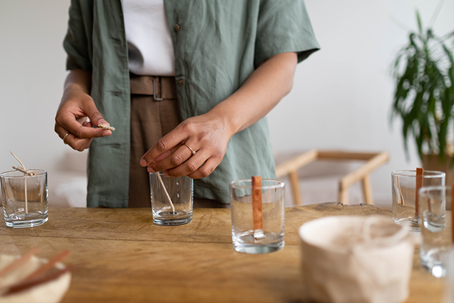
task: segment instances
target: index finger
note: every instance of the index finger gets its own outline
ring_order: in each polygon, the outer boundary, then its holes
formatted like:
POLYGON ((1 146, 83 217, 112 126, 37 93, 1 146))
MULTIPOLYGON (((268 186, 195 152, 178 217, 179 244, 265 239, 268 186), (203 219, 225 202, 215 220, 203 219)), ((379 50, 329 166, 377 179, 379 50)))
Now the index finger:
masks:
MULTIPOLYGON (((175 129, 163 137, 149 150, 143 155, 140 161, 140 166, 146 166, 150 164, 154 161, 161 155, 173 149, 186 139, 185 135, 175 129)), ((163 158, 165 157, 160 157, 163 158)))
POLYGON ((66 129, 78 138, 91 138, 107 136, 112 134, 111 130, 107 130, 99 128, 95 128, 87 126, 82 125, 81 123, 77 121, 74 115, 67 113, 69 114, 63 114, 61 118, 58 122, 62 127, 66 129))

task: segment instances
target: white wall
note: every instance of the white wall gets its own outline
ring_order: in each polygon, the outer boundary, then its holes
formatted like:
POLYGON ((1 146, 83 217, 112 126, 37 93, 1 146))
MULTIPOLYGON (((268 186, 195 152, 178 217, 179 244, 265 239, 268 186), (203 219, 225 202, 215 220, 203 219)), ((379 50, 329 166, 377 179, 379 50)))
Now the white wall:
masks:
MULTIPOLYGON (((437 1, 419 0, 392 0, 384 1, 362 0, 305 0, 322 50, 298 66, 293 90, 269 116, 271 138, 275 150, 299 150, 315 148, 370 150, 385 150, 390 152, 392 161, 373 175, 372 182, 375 198, 390 201, 390 172, 395 169, 412 168, 418 165, 417 156, 412 151, 411 162, 405 162, 399 124, 395 124, 393 132, 388 128, 388 116, 393 90, 387 69, 397 48, 406 41, 406 33, 390 20, 392 16, 410 28, 415 28, 414 8, 418 7, 426 24, 437 5, 437 1)), ((61 97, 63 81, 66 74, 64 66, 65 56, 62 46, 62 40, 66 31, 67 15, 69 0, 18 0, 12 1, 0 0, 0 171, 4 171, 16 164, 9 153, 12 149, 28 166, 47 169, 51 176, 53 171, 57 170, 64 152, 69 150, 53 131, 55 112, 61 97)), ((436 33, 442 34, 454 29, 454 0, 446 0, 435 26, 436 33)))
MULTIPOLYGON (((399 120, 391 130, 388 121, 393 92, 393 84, 389 75, 389 66, 397 49, 407 41, 407 31, 399 27, 392 19, 396 19, 409 28, 416 29, 415 8, 419 8, 424 24, 428 23, 439 1, 415 0, 390 0, 386 1, 354 0, 337 1, 333 0, 306 0, 312 23, 322 50, 314 54, 298 66, 292 91, 269 116, 270 131, 274 150, 341 149, 349 149, 365 151, 388 151, 391 156, 390 162, 372 175, 372 185, 375 199, 383 203, 391 203, 391 171, 398 169, 413 169, 420 163, 414 147, 411 151, 411 161, 406 162, 399 120)), ((454 30, 454 0, 446 0, 434 27, 436 33, 441 35, 454 30)))
POLYGON ((68 149, 53 131, 55 113, 61 97, 65 75, 65 54, 62 47, 62 40, 66 31, 69 1, 53 0, 20 0, 14 1, 0 0, 0 141, 0 171, 10 170, 12 165, 18 164, 9 153, 10 149, 30 168, 43 168, 51 172, 57 168, 58 162, 64 150, 68 149))

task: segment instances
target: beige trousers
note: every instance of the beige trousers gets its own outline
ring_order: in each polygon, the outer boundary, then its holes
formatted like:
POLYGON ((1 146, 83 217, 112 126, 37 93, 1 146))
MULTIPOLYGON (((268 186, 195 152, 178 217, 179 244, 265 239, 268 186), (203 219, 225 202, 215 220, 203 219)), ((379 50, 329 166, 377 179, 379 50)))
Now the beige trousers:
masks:
MULTIPOLYGON (((141 76, 130 74, 131 100, 130 135, 130 159, 129 182, 129 198, 128 207, 151 207, 149 178, 147 170, 139 165, 140 159, 157 141, 176 127, 180 122, 176 92, 175 81, 175 77, 163 77, 141 76)), ((194 207, 209 207, 213 208, 230 207, 223 203, 213 200, 198 198, 194 198, 194 207)))

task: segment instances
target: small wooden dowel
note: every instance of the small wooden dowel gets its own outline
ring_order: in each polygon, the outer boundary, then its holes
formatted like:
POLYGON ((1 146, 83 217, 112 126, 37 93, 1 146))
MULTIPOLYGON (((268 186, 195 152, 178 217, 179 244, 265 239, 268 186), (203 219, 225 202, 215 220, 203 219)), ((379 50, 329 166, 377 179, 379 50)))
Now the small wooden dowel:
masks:
POLYGON ((65 250, 54 257, 40 267, 22 280, 23 283, 33 280, 37 278, 52 268, 58 263, 60 262, 71 254, 71 252, 67 250, 65 250))
POLYGON ((424 170, 421 168, 417 168, 416 170, 416 174, 415 199, 415 216, 418 217, 419 215, 419 189, 422 187, 423 183, 423 178, 424 170))
POLYGON ((454 185, 452 185, 451 188, 451 233, 452 243, 454 246, 454 185))
POLYGON ((60 277, 64 274, 73 270, 73 268, 71 265, 67 265, 64 269, 60 269, 50 274, 41 276, 41 277, 26 281, 22 281, 7 288, 6 291, 0 296, 6 296, 23 291, 42 284, 55 280, 60 277))
POLYGON ((24 254, 19 258, 12 262, 0 271, 0 278, 1 278, 16 268, 27 262, 30 258, 40 252, 40 248, 36 247, 31 249, 31 250, 24 254))
POLYGON ((20 167, 12 166, 12 168, 23 173, 27 175, 32 176, 36 175, 36 173, 32 171, 24 169, 20 167))
POLYGON ((163 187, 165 193, 172 208, 172 211, 175 215, 175 208, 173 202, 171 200, 170 195, 169 195, 167 190, 160 175, 160 172, 157 172, 157 175, 162 187, 163 187))
POLYGON ((254 230, 261 230, 263 229, 262 206, 262 202, 261 181, 261 177, 259 176, 253 176, 252 179, 252 198, 253 214, 254 230))

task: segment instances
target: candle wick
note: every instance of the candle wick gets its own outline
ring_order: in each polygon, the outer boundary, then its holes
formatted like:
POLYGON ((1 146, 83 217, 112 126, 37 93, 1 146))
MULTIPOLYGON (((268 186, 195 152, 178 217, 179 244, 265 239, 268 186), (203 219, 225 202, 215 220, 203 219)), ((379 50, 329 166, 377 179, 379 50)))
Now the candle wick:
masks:
POLYGON ((160 175, 160 172, 157 172, 157 175, 160 182, 164 190, 170 204, 172 208, 173 214, 175 214, 175 211, 174 204, 173 204, 169 195, 166 188, 160 175))
POLYGON ((28 203, 27 184, 27 176, 37 175, 35 174, 37 173, 27 170, 25 167, 25 166, 19 158, 11 151, 10 152, 15 159, 19 162, 22 167, 22 168, 17 167, 13 166, 13 169, 17 170, 23 173, 24 173, 24 187, 25 209, 25 213, 28 214, 28 203))

